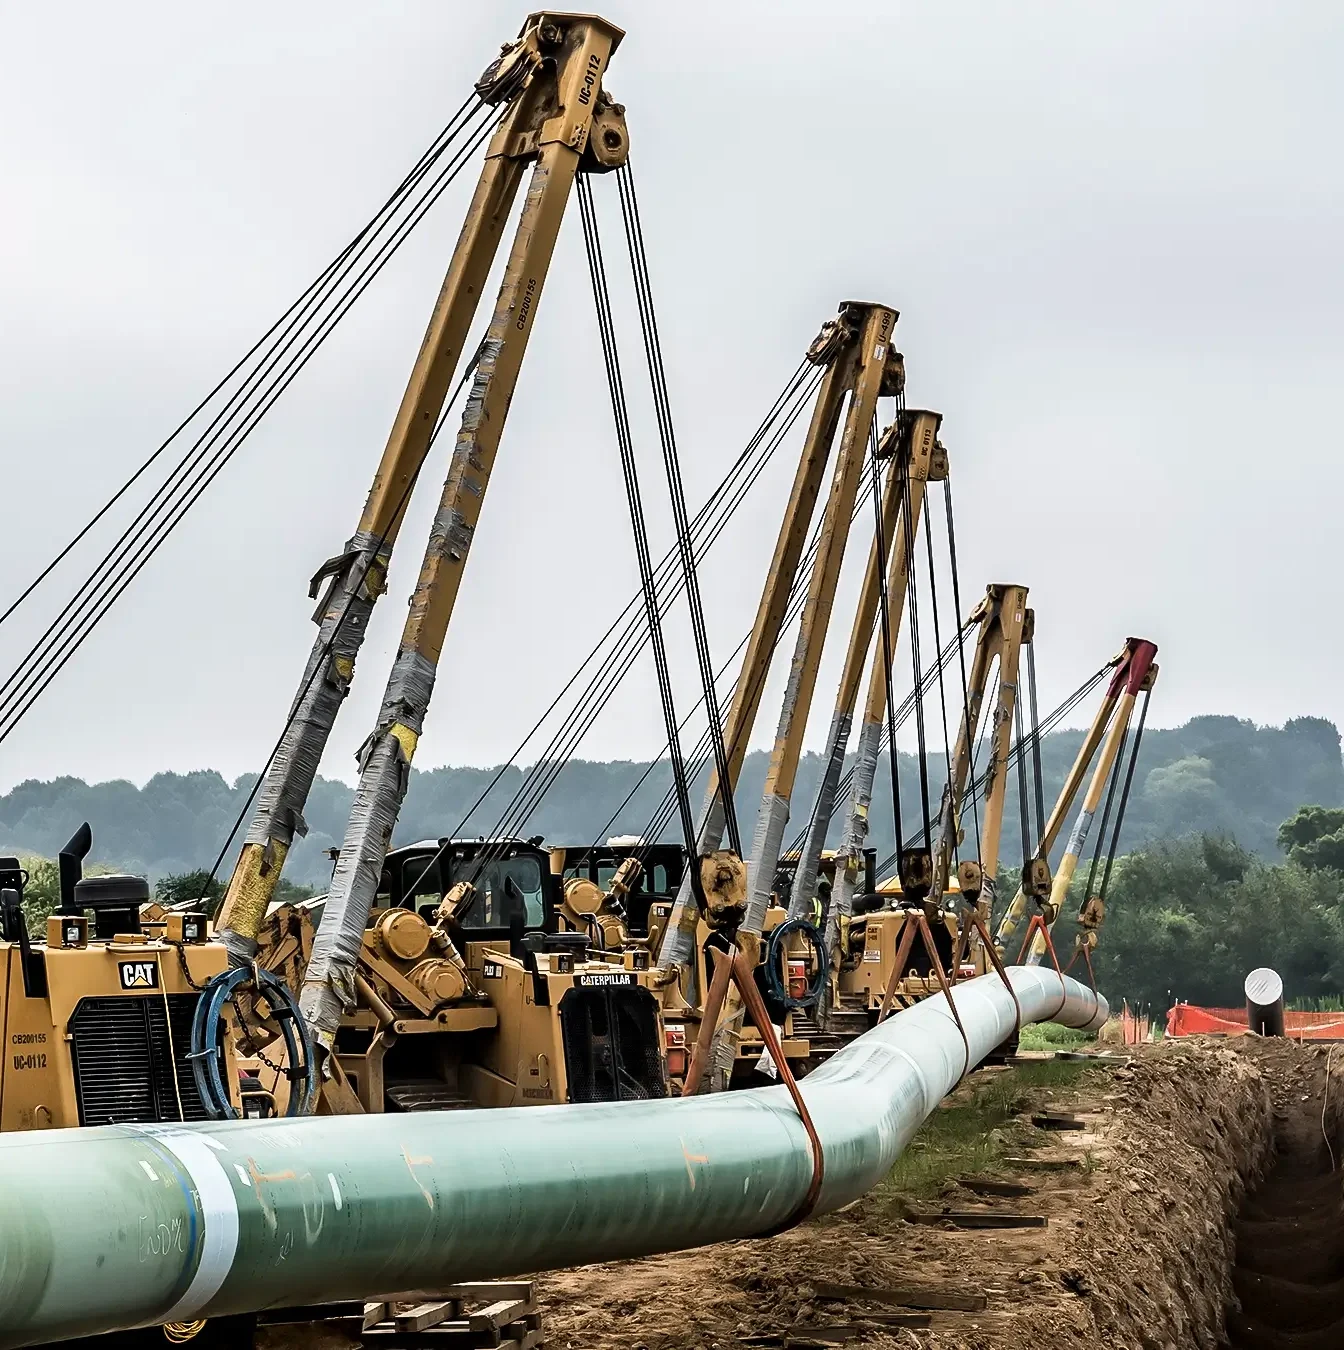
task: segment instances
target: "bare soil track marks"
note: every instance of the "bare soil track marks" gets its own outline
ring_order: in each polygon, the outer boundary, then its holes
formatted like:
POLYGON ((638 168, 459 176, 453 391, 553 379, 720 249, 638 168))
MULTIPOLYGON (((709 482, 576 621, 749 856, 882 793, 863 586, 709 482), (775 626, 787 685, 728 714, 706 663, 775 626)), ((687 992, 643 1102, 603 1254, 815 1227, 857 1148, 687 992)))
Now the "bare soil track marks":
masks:
MULTIPOLYGON (((596 1266, 540 1277, 548 1344, 558 1350, 725 1350, 775 1337, 778 1345, 923 1346, 931 1350, 1191 1350, 1218 1350, 1227 1310, 1236 1307, 1233 1282, 1239 1214, 1249 1189, 1269 1169, 1276 1100, 1309 1094, 1312 1079, 1318 1127, 1325 1051, 1207 1041, 1151 1047, 1126 1066, 1087 1071, 1071 1085, 1053 1084, 1026 1102, 994 1149, 977 1151, 974 1170, 1031 1185, 1026 1196, 990 1197, 962 1187, 955 1176, 901 1192, 888 1185, 843 1211, 769 1240, 728 1244, 641 1261, 596 1266), (931 1288, 985 1294, 983 1311, 931 1311, 927 1330, 876 1321, 892 1304, 817 1298, 820 1284, 931 1288), (906 1215, 945 1207, 962 1212, 983 1207, 1045 1216, 1046 1228, 978 1231, 907 1222, 906 1215), (1078 1114, 1085 1131, 1032 1131, 1026 1120, 1046 1105, 1078 1114), (1059 1168, 1023 1166, 1023 1157, 1079 1164, 1059 1168)), ((1271 1297, 1282 1270, 1239 1268, 1236 1285, 1271 1297)), ((1321 1256, 1316 1265, 1327 1302, 1331 1282, 1344 1277, 1344 1264, 1321 1256)), ((1305 1347, 1314 1350, 1318 1341, 1234 1341, 1234 1347, 1305 1347)), ((1297 1223, 1296 1213, 1253 1220, 1248 1208, 1245 1222, 1297 1223)), ((952 1107, 990 1080, 962 1087, 952 1107)), ((1308 1176, 1295 1198, 1315 1196, 1308 1176)))

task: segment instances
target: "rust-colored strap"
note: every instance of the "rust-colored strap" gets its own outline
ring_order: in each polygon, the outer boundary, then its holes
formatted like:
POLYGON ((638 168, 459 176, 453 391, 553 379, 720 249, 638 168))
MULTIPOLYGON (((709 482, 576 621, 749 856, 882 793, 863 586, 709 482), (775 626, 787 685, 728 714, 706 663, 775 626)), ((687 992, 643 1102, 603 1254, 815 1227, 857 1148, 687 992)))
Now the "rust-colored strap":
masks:
POLYGON ((1027 950, 1034 931, 1039 930, 1054 968, 1061 981, 1061 1005, 1056 1014, 1066 1006, 1068 998, 1065 986, 1065 975, 1060 965, 1048 927, 1042 915, 1038 912, 1032 915, 1019 956, 1020 965, 1027 950))
POLYGON ((1042 915, 1038 912, 1032 915, 1020 950, 1017 963, 1022 965, 1034 932, 1039 931, 1041 935, 1052 963, 1056 971, 1062 978, 1064 973, 1060 966, 1050 933, 1042 915))
POLYGON ((1079 955, 1083 956, 1088 975, 1089 984, 1093 993, 1097 993, 1097 986, 1094 968, 1090 953, 1090 947, 1085 944, 1076 946, 1068 964, 1064 967, 1063 974, 1068 974, 1078 959, 1079 955))
POLYGON ((959 923, 957 938, 949 975, 951 985, 955 986, 958 980, 963 957, 966 951, 969 932, 968 926, 959 923))
POLYGON ((1011 997, 1015 1011, 1014 1037, 1021 1033, 1021 1010, 1019 1002, 999 953, 978 911, 972 913, 971 924, 976 930, 994 968, 1011 997))
POLYGON ((896 985, 900 980, 913 943, 916 929, 911 915, 906 913, 906 921, 902 926, 902 931, 894 958, 893 967, 886 984, 878 1019, 879 1024, 886 1019, 894 996, 896 985))
POLYGON ((757 1028, 793 1101, 807 1135, 812 1152, 813 1168, 811 1182, 798 1208, 776 1229, 761 1236, 772 1236, 802 1222, 811 1214, 819 1196, 824 1176, 824 1158, 822 1144, 791 1068, 788 1063, 754 977, 754 972, 745 955, 739 951, 731 962, 734 979, 741 999, 757 1028))
POLYGON ((958 1011, 946 973, 938 956, 926 914, 921 910, 917 917, 920 933, 930 960, 931 968, 936 972, 941 990, 947 1000, 952 1015, 963 1041, 965 1052, 965 1064, 963 1076, 970 1071, 970 1050, 969 1041, 958 1011))
POLYGON ((709 948, 714 964, 714 971, 704 1006, 698 1035, 682 1087, 682 1096, 697 1095, 704 1076, 720 1014, 732 978, 733 958, 739 954, 735 946, 730 952, 723 952, 716 948, 709 948))

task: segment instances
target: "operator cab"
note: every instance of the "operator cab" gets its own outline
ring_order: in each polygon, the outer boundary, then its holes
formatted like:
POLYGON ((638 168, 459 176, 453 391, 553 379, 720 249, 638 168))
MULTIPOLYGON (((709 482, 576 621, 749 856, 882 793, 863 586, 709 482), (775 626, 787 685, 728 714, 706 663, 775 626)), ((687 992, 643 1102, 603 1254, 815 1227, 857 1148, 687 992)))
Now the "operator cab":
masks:
MULTIPOLYGON (((793 886, 801 859, 800 851, 795 849, 782 855, 777 865, 774 886, 777 904, 787 909, 791 902, 793 886)), ((828 893, 834 882, 837 863, 837 850, 826 849, 820 857, 817 876, 819 888, 824 881, 828 893)), ((862 895, 871 895, 876 889, 876 849, 868 848, 863 851, 864 869, 862 895)), ((855 911, 859 912, 860 897, 855 897, 855 911)))
POLYGON ((516 932, 549 934, 556 931, 555 911, 560 899, 558 882, 550 874, 549 852, 530 840, 506 838, 490 840, 426 840, 392 849, 387 855, 379 885, 378 906, 411 908, 432 925, 441 900, 456 883, 470 881, 476 890, 470 902, 457 916, 465 941, 505 940, 516 932))
POLYGON ((670 843, 645 844, 638 836, 616 836, 599 845, 559 846, 550 851, 554 865, 556 854, 562 854, 563 881, 579 878, 591 881, 602 891, 608 891, 621 863, 635 855, 642 861, 642 869, 636 883, 623 900, 627 928, 632 937, 648 937, 650 907, 656 904, 671 905, 681 885, 686 866, 686 852, 680 844, 670 843))

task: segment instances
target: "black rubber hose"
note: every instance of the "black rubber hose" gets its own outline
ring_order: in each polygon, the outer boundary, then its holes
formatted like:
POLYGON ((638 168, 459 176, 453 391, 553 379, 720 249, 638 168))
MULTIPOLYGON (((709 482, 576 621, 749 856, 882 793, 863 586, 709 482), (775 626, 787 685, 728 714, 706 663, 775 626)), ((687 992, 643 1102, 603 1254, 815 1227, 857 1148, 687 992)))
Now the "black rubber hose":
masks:
POLYGON ((828 962, 821 933, 810 921, 802 918, 792 918, 779 925, 771 932, 767 946, 764 974, 768 995, 771 1000, 789 1010, 800 1010, 814 1006, 821 997, 828 974, 828 962), (801 996, 791 996, 781 972, 781 959, 787 939, 796 933, 801 934, 812 947, 814 956, 814 975, 808 990, 801 996))

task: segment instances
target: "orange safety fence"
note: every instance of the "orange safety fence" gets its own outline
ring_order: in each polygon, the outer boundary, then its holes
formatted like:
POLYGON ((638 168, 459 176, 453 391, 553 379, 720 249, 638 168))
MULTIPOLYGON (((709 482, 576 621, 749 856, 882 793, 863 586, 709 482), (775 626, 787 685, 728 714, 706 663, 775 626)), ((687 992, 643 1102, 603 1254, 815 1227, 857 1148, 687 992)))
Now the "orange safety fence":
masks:
POLYGON ((1151 1021, 1148 1016, 1131 1010, 1126 1002, 1122 1005, 1121 1020, 1124 1045, 1130 1046, 1146 1043, 1151 1039, 1151 1021))
MULTIPOLYGON (((1179 1002, 1167 1013, 1166 1034, 1170 1036, 1185 1036, 1201 1034, 1242 1035, 1249 1034, 1245 1008, 1206 1008, 1179 1002)), ((1284 1014, 1285 1034, 1293 1039, 1344 1040, 1344 1012, 1335 1013, 1286 1010, 1284 1014)))

